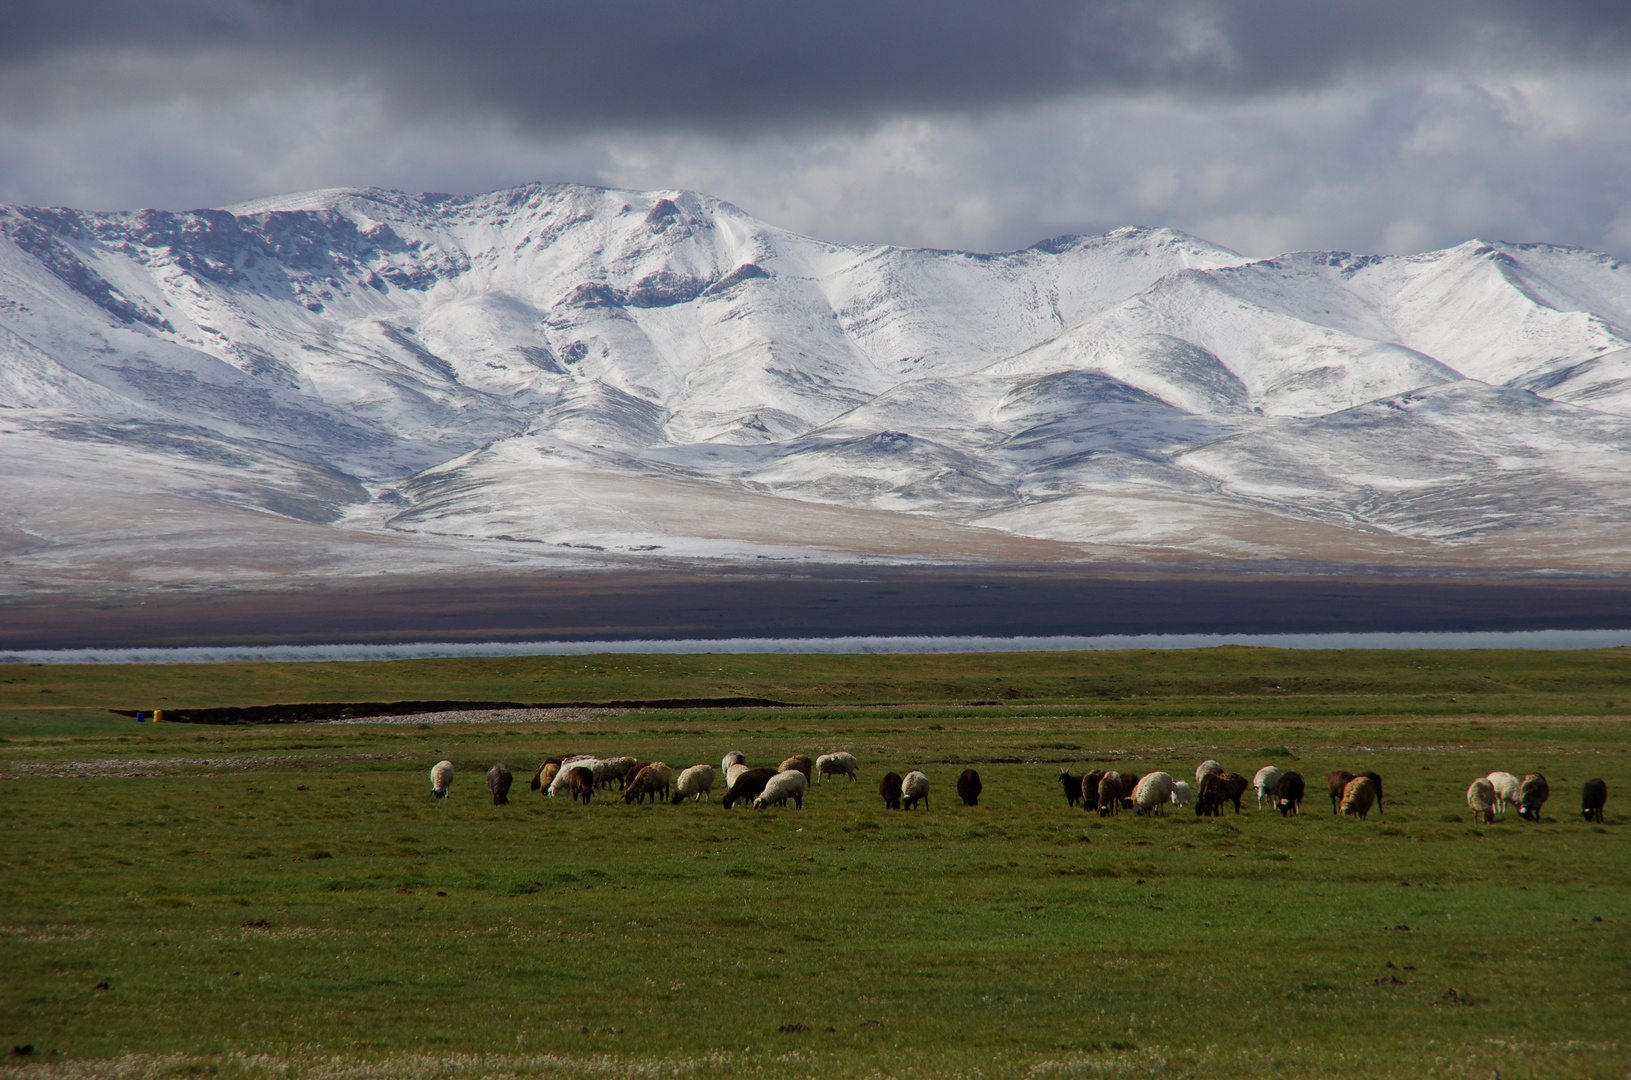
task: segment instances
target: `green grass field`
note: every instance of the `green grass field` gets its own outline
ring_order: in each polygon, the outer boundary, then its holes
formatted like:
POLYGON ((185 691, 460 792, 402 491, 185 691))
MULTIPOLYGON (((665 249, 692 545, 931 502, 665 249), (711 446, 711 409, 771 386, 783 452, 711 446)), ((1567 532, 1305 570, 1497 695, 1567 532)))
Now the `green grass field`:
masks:
POLYGON ((1304 653, 1230 649, 1185 653, 1041 654, 965 657, 582 657, 360 664, 0 668, 0 1042, 36 1048, 0 1064, 11 1077, 944 1076, 1626 1077, 1631 1070, 1631 836, 1622 821, 1631 782, 1631 653, 1304 653), (840 747, 862 759, 862 781, 817 784, 802 810, 724 811, 714 803, 628 807, 612 791, 587 808, 525 791, 526 777, 547 752, 629 753, 683 767, 740 748, 754 764, 840 747), (735 695, 801 703, 795 708, 598 711, 594 719, 521 724, 139 725, 104 710, 311 701, 454 698, 544 702, 735 695), (1220 819, 1099 817, 1066 807, 1055 778, 1062 765, 1164 769, 1185 780, 1206 756, 1248 775, 1265 763, 1302 771, 1312 792, 1300 819, 1247 809, 1220 819), (1545 772, 1554 790, 1542 824, 1473 825, 1462 797, 1469 780, 1493 769, 1545 772), (1386 778, 1386 812, 1364 821, 1332 818, 1322 778, 1333 768, 1373 768, 1386 778), (884 812, 875 785, 884 771, 923 767, 935 785, 927 811, 884 812), (1580 820, 1578 786, 1593 775, 1610 785, 1607 824, 1580 820), (491 806, 480 774, 501 759, 519 775, 511 806, 491 806), (459 768, 452 799, 432 800, 426 772, 442 756, 459 768), (954 778, 968 764, 985 779, 980 807, 958 803, 954 778))

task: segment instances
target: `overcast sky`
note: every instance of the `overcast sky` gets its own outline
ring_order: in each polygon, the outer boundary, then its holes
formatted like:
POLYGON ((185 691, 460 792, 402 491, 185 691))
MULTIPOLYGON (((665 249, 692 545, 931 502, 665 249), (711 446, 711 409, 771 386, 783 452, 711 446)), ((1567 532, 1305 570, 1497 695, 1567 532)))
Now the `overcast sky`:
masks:
POLYGON ((0 201, 102 208, 192 208, 317 187, 370 186, 468 193, 535 180, 706 190, 772 223, 835 240, 999 249, 1126 224, 1170 225, 1257 256, 1313 247, 1404 254, 1481 238, 1577 244, 1631 257, 1631 3, 1626 0, 941 0, 222 0, 21 0, 0 5, 0 201))

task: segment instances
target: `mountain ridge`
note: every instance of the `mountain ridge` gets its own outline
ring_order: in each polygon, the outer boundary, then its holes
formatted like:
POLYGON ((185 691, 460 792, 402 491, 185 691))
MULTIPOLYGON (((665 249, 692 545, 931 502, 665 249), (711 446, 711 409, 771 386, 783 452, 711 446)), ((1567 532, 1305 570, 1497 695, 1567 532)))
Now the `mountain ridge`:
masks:
POLYGON ((532 184, 471 197, 333 188, 184 213, 0 206, 0 442, 9 445, 12 521, 0 533, 11 566, 51 566, 97 547, 98 485, 175 501, 177 517, 205 521, 214 507, 302 522, 342 549, 360 535, 441 559, 635 557, 914 558, 911 544, 887 539, 900 514, 1072 545, 1083 559, 1177 551, 1201 557, 1320 560, 1335 527, 1379 559, 1467 559, 1602 567, 1627 546, 1603 541, 1631 517, 1631 266, 1584 249, 1478 240, 1409 257, 1308 251, 1255 260, 1170 228, 1134 226, 994 253, 836 244, 776 228, 704 193, 532 184), (789 528, 691 520, 685 509, 726 495, 789 528), (816 505, 872 514, 865 544, 833 534, 816 505), (96 476, 109 452, 127 459, 96 476))

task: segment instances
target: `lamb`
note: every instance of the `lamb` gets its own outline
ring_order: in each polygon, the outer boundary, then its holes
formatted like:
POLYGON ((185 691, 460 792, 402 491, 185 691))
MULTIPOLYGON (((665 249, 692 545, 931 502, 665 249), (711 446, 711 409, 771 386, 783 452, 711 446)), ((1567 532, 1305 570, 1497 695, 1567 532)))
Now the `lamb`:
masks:
POLYGON ((554 778, 563 759, 559 757, 546 757, 529 782, 529 790, 537 791, 547 788, 554 778))
POLYGON ((819 756, 815 762, 816 772, 823 777, 840 774, 847 775, 851 781, 857 779, 858 764, 857 759, 852 755, 846 752, 836 752, 819 756))
POLYGON ((745 756, 739 751, 730 751, 724 755, 721 764, 721 772, 727 774, 732 765, 741 764, 745 764, 745 756))
POLYGON ((1263 809, 1265 802, 1273 803, 1277 795, 1279 783, 1283 775, 1281 770, 1273 766, 1265 766, 1258 770, 1253 779, 1253 785, 1256 790, 1259 810, 1263 809))
POLYGON ((1328 775, 1328 788, 1334 815, 1338 812, 1339 803, 1343 792, 1347 784, 1354 778, 1354 774, 1346 771, 1334 771, 1328 775))
POLYGON ((1494 811, 1498 798, 1497 790, 1487 777, 1475 779, 1469 786, 1466 793, 1466 801, 1473 814, 1474 822, 1494 823, 1494 811))
POLYGON ((1099 805, 1099 793, 1100 785, 1105 774, 1103 770, 1094 769, 1089 771, 1081 779, 1082 805, 1085 811, 1095 811, 1099 805))
POLYGON ((730 809, 739 802, 749 801, 760 794, 772 778, 777 775, 777 770, 762 767, 747 770, 738 774, 737 779, 730 784, 722 802, 723 809, 730 809))
POLYGON ((1518 777, 1508 772, 1497 771, 1489 773, 1486 777, 1493 787, 1496 795, 1495 813, 1502 816, 1509 805, 1517 806, 1520 796, 1520 782, 1518 777))
POLYGON ((778 767, 778 772, 793 770, 803 773, 807 781, 813 779, 812 770, 813 766, 811 758, 804 754, 797 754, 786 759, 778 767))
POLYGON ((978 772, 972 769, 967 769, 962 772, 957 782, 957 791, 965 806, 976 806, 982 789, 982 784, 978 772))
POLYGON ((1178 781, 1173 784, 1173 790, 1170 799, 1173 804, 1180 807, 1187 804, 1192 796, 1191 786, 1186 782, 1178 781))
POLYGON ((1520 784, 1519 817, 1531 822, 1539 822, 1542 807, 1549 797, 1549 785, 1542 774, 1525 774, 1520 784))
POLYGON ((900 810, 903 784, 902 776, 892 771, 885 774, 880 782, 879 791, 886 809, 900 810))
POLYGON ((1223 766, 1215 760, 1207 759, 1196 768, 1195 779, 1197 785, 1202 785, 1205 775, 1210 774, 1220 775, 1225 771, 1223 766))
POLYGON ((1097 809, 1100 816, 1114 816, 1120 808, 1121 789, 1120 774, 1114 771, 1107 771, 1100 778, 1097 791, 1097 809))
POLYGON ((1606 803, 1606 782, 1600 778, 1586 781, 1582 788, 1582 814, 1585 821, 1603 823, 1603 808, 1606 803))
POLYGON ((1062 769, 1058 778, 1064 792, 1068 806, 1073 807, 1082 799, 1082 776, 1072 776, 1068 771, 1062 769))
MULTIPOLYGON (((725 768, 725 781, 727 789, 734 785, 737 778, 751 769, 746 763, 740 762, 736 762, 725 768)), ((772 770, 772 775, 776 771, 780 770, 772 770)))
POLYGON ((757 810, 761 810, 767 806, 784 805, 789 798, 793 799, 797 809, 802 809, 802 798, 809 781, 803 772, 796 770, 784 770, 776 773, 767 783, 760 795, 754 799, 752 805, 757 810))
POLYGON ((486 775, 486 781, 492 796, 494 805, 503 805, 508 804, 508 793, 513 783, 513 775, 504 763, 495 763, 488 771, 486 775))
POLYGON ((575 765, 565 770, 571 797, 576 801, 580 799, 585 806, 590 803, 595 787, 594 775, 592 769, 583 765, 575 765))
POLYGON ((1364 820, 1375 801, 1376 793, 1374 782, 1368 776, 1358 776, 1348 782, 1343 791, 1339 809, 1343 816, 1354 816, 1364 820))
POLYGON ((715 773, 712 767, 706 764, 698 764, 682 771, 675 783, 675 789, 672 801, 676 806, 689 797, 699 802, 704 795, 708 795, 711 801, 711 790, 715 777, 715 773))
POLYGON ((925 774, 915 769, 908 772, 902 782, 902 804, 904 809, 909 810, 915 809, 916 804, 921 800, 926 809, 928 805, 929 781, 925 774))
POLYGON ((448 760, 442 760, 432 767, 430 774, 434 797, 439 799, 448 796, 454 776, 454 767, 452 762, 448 760))
POLYGON ((643 803, 648 795, 656 803, 659 793, 667 796, 673 777, 673 770, 665 762, 653 762, 643 767, 634 780, 624 791, 625 804, 643 803))
POLYGON ((1164 772, 1156 771, 1143 776, 1136 785, 1132 797, 1136 816, 1146 816, 1164 813, 1164 804, 1171 799, 1175 785, 1170 775, 1164 772))
POLYGON ((1276 793, 1276 803, 1283 817, 1300 813, 1300 806, 1305 794, 1305 782, 1300 773, 1292 771, 1282 774, 1276 793))

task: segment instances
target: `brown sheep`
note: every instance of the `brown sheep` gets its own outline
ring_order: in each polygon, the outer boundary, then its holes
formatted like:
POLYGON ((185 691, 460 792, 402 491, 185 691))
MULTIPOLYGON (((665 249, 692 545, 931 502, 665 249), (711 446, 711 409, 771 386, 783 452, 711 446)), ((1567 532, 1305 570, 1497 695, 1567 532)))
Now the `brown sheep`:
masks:
POLYGON ((795 770, 803 773, 807 782, 813 780, 813 761, 807 754, 797 754, 786 759, 778 767, 778 771, 784 771, 795 770))
POLYGON ((1341 770, 1331 772, 1328 777, 1328 788, 1334 815, 1338 812, 1339 804, 1346 785, 1354 778, 1354 774, 1341 770))
POLYGON ((529 789, 534 791, 543 790, 547 791, 557 772, 563 759, 559 757, 548 757, 542 762, 529 783, 529 789))
POLYGON ((1084 810, 1093 811, 1097 809, 1099 804, 1098 794, 1101 782, 1105 774, 1103 770, 1094 769, 1088 771, 1081 779, 1081 797, 1084 810))
POLYGON ((586 805, 590 803, 595 787, 595 783, 592 771, 588 768, 581 766, 575 766, 568 771, 568 784, 572 797, 576 801, 580 799, 586 805))
POLYGON ((775 769, 760 767, 741 772, 730 786, 722 801, 723 808, 730 809, 739 802, 750 802, 761 794, 771 779, 779 772, 775 769))
POLYGON ((663 762, 653 762, 640 769, 633 782, 628 785, 624 792, 625 804, 643 803, 648 795, 655 803, 660 795, 667 798, 673 776, 673 770, 663 762))
POLYGON ((1132 809, 1133 796, 1137 784, 1141 778, 1140 774, 1123 772, 1118 774, 1121 782, 1121 801, 1123 809, 1132 809))
POLYGON ((1382 779, 1379 774, 1373 771, 1366 771, 1356 775, 1365 777, 1371 780, 1375 788, 1376 796, 1376 809, 1379 814, 1383 812, 1383 798, 1382 779))
POLYGON ((1113 816, 1118 812, 1121 805, 1122 789, 1119 773, 1112 771, 1104 772, 1099 782, 1097 796, 1097 808, 1100 816, 1113 816))
POLYGON ((1375 785, 1369 777, 1358 776, 1348 782, 1343 791, 1340 806, 1340 813, 1345 816, 1355 816, 1362 820, 1366 818, 1375 800, 1375 785))
POLYGON ((982 784, 978 772, 972 769, 967 769, 962 772, 957 782, 958 794, 966 806, 976 806, 982 789, 982 784))
POLYGON ((637 758, 626 768, 624 778, 623 787, 625 791, 634 781, 645 767, 645 763, 641 763, 637 758))

